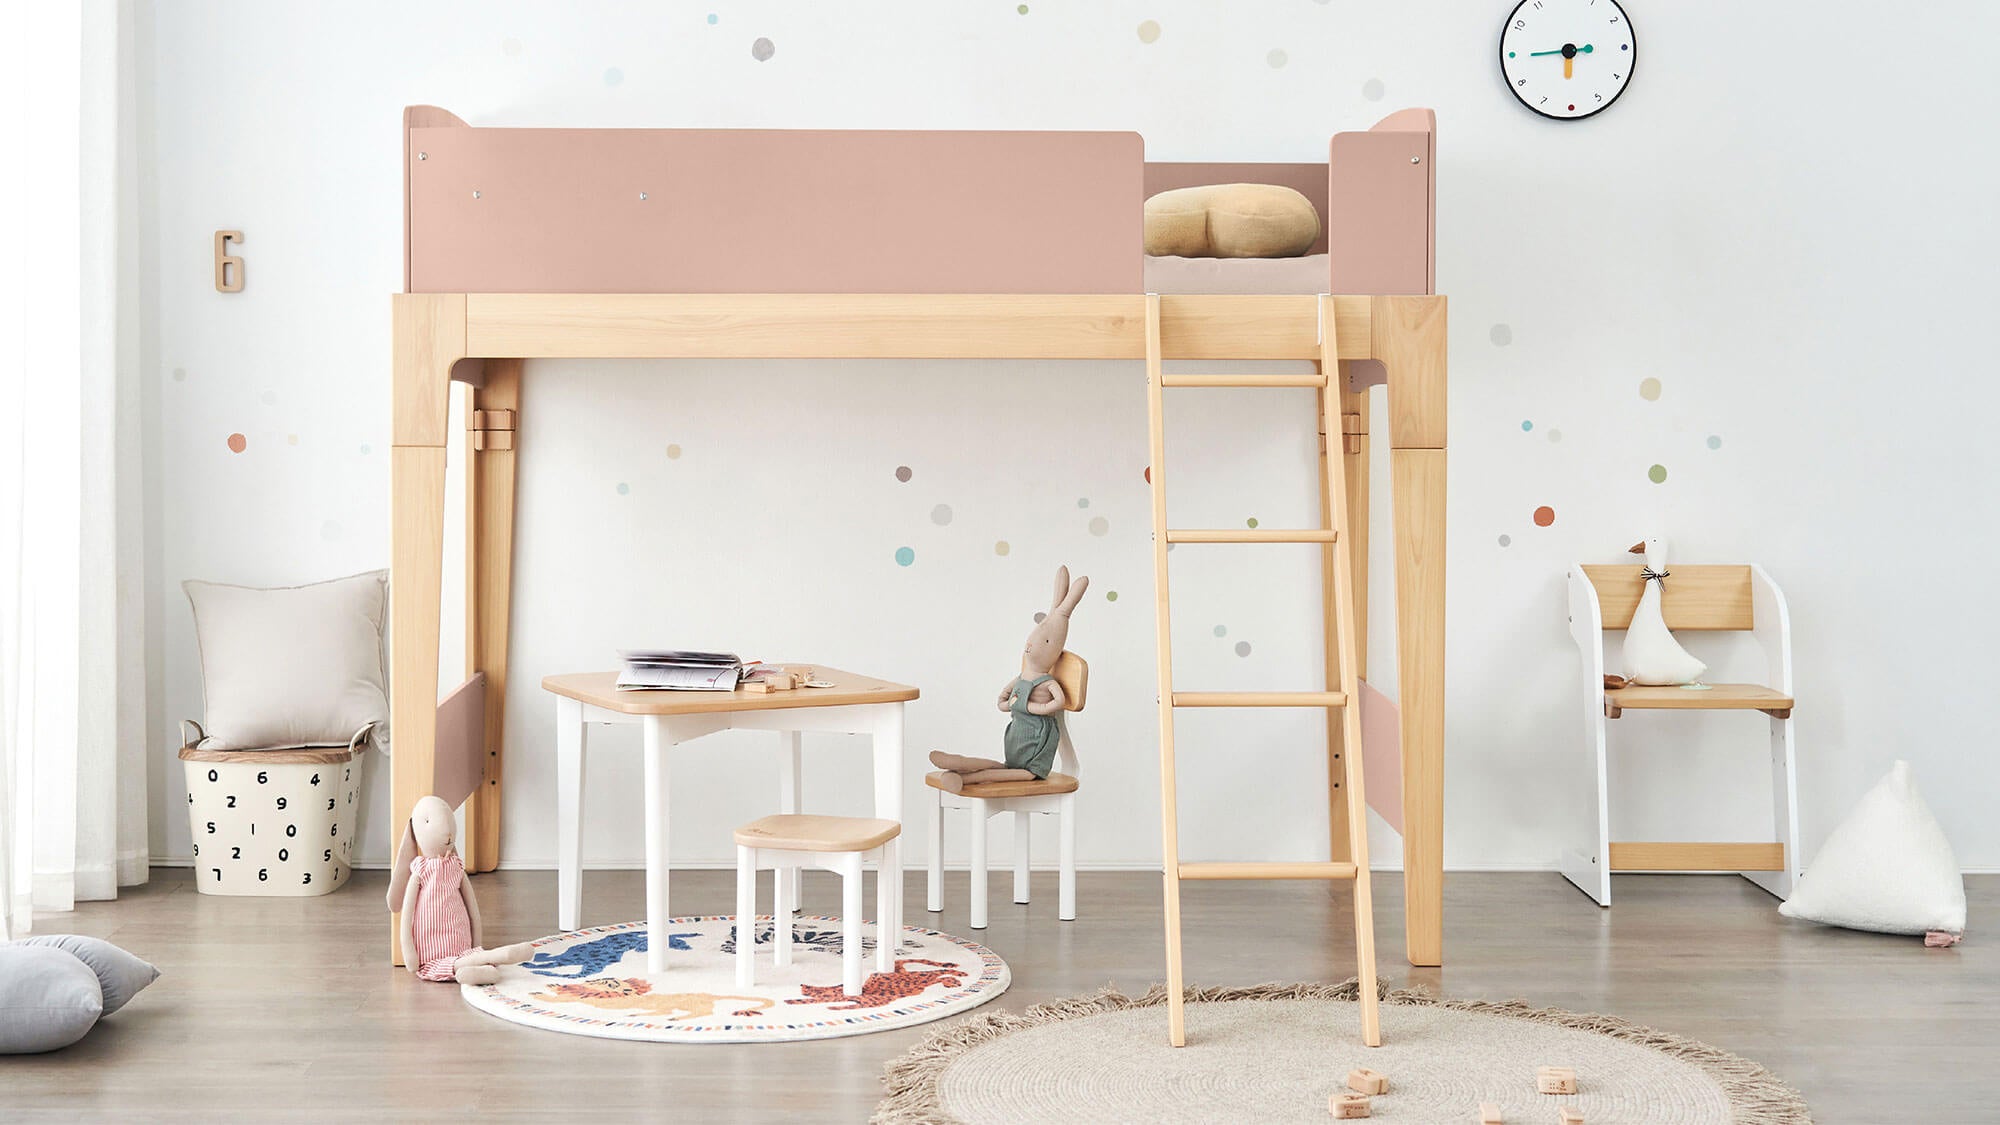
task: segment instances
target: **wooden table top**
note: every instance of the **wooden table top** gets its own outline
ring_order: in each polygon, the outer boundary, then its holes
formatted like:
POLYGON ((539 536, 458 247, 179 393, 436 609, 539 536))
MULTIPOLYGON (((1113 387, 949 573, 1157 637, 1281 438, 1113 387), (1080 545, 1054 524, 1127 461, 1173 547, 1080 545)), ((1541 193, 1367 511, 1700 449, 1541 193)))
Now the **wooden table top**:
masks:
POLYGON ((674 690, 621 690, 615 687, 617 671, 562 674, 545 677, 541 685, 547 691, 607 710, 634 715, 685 715, 904 702, 919 698, 918 688, 814 664, 815 679, 836 685, 829 688, 803 688, 755 694, 739 688, 730 692, 674 690))

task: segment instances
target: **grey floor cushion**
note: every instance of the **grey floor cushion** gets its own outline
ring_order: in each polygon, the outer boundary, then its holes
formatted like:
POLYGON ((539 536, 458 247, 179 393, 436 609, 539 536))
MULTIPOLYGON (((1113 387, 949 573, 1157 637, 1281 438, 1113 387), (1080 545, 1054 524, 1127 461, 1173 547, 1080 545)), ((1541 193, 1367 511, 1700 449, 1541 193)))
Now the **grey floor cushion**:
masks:
POLYGON ((105 1008, 96 973, 75 955, 57 947, 9 943, 0 947, 0 1055, 51 1051, 74 1043, 89 1031, 105 1008))
POLYGON ((107 1016, 117 1011, 161 975, 156 967, 113 944, 98 938, 80 935, 58 934, 28 937, 15 944, 43 946, 65 950, 84 962, 97 976, 102 991, 102 1014, 107 1016))

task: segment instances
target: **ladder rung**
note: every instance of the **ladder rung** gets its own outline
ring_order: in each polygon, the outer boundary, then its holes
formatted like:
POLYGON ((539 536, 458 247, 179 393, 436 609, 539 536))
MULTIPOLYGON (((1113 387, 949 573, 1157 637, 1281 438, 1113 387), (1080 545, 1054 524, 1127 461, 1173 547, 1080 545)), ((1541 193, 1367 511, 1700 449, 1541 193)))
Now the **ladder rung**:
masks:
POLYGON ((1162 374, 1162 386, 1169 387, 1288 388, 1322 388, 1328 384, 1323 374, 1199 373, 1162 374))
POLYGON ((1353 879, 1357 876, 1355 864, 1343 862, 1205 862, 1179 864, 1178 875, 1181 880, 1330 880, 1353 879))
POLYGON ((1172 705, 1179 707, 1343 707, 1347 704, 1347 696, 1342 692, 1319 691, 1283 692, 1181 692, 1172 692, 1172 705))
POLYGON ((1336 541, 1337 533, 1330 529, 1168 529, 1167 542, 1174 543, 1329 543, 1336 541))

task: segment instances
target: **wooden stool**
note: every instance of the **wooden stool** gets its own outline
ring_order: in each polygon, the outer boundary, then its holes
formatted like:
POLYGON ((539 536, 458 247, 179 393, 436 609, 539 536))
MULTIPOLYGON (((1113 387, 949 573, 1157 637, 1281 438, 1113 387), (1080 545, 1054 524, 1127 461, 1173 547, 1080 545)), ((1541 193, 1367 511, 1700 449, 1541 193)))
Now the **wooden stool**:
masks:
POLYGON ((894 820, 797 814, 767 816, 738 828, 734 834, 738 855, 737 909, 735 927, 736 984, 747 989, 754 983, 755 880, 760 867, 777 871, 774 901, 774 964, 782 966, 791 962, 792 931, 785 874, 808 865, 841 874, 843 880, 842 935, 843 991, 847 996, 860 996, 863 986, 862 955, 862 882, 864 865, 871 860, 877 864, 877 971, 890 971, 898 941, 885 923, 894 917, 894 873, 899 871, 900 824, 894 820))

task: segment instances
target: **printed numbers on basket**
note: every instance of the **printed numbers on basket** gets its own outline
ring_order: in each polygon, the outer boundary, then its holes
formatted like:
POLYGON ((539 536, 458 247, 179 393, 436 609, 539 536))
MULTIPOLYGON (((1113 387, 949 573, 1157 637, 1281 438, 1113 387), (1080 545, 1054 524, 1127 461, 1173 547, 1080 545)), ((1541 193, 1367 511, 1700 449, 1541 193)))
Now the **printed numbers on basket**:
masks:
POLYGON ((237 808, 237 798, 233 795, 227 795, 226 798, 227 803, 226 807, 232 809, 237 808))
POLYGON ((296 837, 297 833, 297 827, 295 824, 287 825, 286 832, 286 837, 296 837))
POLYGON ((323 852, 323 861, 330 862, 332 857, 331 849, 325 849, 323 852))
POLYGON ((234 846, 231 849, 231 860, 241 860, 241 848, 234 846))
POLYGON ((208 772, 208 780, 211 782, 215 782, 219 780, 219 772, 215 769, 210 769, 208 772))
POLYGON ((216 834, 216 827, 215 822, 211 821, 206 822, 206 830, 208 834, 216 834))
POLYGON ((258 875, 259 881, 268 881, 269 873, 267 868, 260 868, 258 875))
POLYGON ((280 797, 276 798, 276 808, 283 811, 287 806, 287 799, 281 795, 280 797))
POLYGON ((264 784, 268 783, 268 771, 260 771, 257 775, 257 780, 259 784, 264 784))
POLYGON ((281 863, 289 860, 288 849, 281 848, 278 852, 278 858, 281 863))
POLYGON ((320 778, 318 774, 314 773, 311 778, 311 785, 316 787, 320 782, 320 778))
POLYGON ((334 811, 336 804, 335 800, 330 798, 327 803, 327 811, 334 811))
POLYGON ((212 872, 217 880, 220 880, 221 874, 220 869, 212 868, 212 872))
POLYGON ((310 884, 311 880, 311 872, 305 873, 301 885, 310 884))

